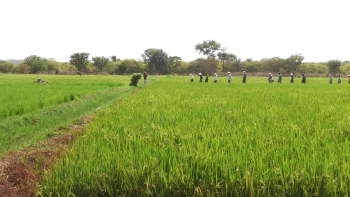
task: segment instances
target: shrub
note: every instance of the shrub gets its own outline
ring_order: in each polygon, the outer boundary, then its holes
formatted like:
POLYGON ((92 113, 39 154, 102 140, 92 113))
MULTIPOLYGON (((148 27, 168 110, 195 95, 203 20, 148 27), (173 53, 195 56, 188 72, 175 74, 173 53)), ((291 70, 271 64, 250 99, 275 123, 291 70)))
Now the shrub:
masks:
POLYGON ((140 73, 134 73, 131 78, 131 81, 129 85, 132 86, 137 86, 137 84, 139 80, 140 78, 141 80, 142 74, 140 73))

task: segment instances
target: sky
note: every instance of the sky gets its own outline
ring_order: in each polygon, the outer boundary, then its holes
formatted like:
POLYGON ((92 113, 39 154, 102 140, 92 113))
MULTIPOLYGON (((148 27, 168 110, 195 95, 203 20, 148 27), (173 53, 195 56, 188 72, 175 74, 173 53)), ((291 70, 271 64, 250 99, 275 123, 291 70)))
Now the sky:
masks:
POLYGON ((90 53, 90 58, 97 56, 109 57, 114 55, 121 59, 142 59, 141 55, 147 48, 155 48, 162 49, 170 56, 179 56, 185 61, 191 61, 204 56, 195 51, 195 45, 206 40, 215 40, 225 47, 227 52, 232 53, 243 60, 250 58, 257 60, 275 57, 286 58, 295 54, 300 54, 305 57, 304 62, 323 62, 333 59, 344 61, 350 59, 350 2, 345 0, 199 0, 0 0, 0 59, 23 59, 28 56, 33 55, 48 58, 53 58, 61 62, 68 62, 72 54, 83 52, 90 53))

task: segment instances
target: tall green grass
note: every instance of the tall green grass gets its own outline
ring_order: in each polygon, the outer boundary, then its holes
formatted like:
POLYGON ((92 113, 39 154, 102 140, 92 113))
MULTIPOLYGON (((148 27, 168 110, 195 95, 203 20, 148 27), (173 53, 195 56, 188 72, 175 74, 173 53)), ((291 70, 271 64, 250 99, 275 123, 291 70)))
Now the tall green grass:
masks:
POLYGON ((88 127, 86 136, 80 139, 58 165, 47 174, 42 183, 41 195, 46 196, 345 196, 350 193, 349 165, 350 147, 350 106, 348 102, 350 95, 348 84, 327 84, 327 78, 309 78, 306 84, 301 84, 297 78, 295 84, 288 84, 286 78, 283 84, 268 84, 265 78, 248 77, 247 84, 242 84, 239 78, 234 78, 233 83, 228 84, 225 78, 220 78, 218 84, 210 83, 189 82, 187 77, 165 77, 112 107, 99 113, 96 120, 88 127))
POLYGON ((54 135, 60 135, 64 133, 56 132, 58 127, 67 127, 67 125, 72 124, 84 116, 91 116, 97 111, 106 106, 111 104, 121 97, 125 96, 137 89, 129 86, 130 76, 63 76, 41 75, 2 75, 0 78, 0 98, 1 102, 0 109, 0 155, 11 151, 15 151, 28 146, 35 145, 37 141, 47 138, 54 135), (32 82, 38 78, 49 82, 40 84, 32 82), (19 111, 15 110, 22 109, 19 111))
POLYGON ((0 121, 12 117, 48 107, 72 101, 81 98, 98 90, 110 88, 110 87, 123 86, 130 77, 112 76, 75 76, 47 75, 2 75, 0 78, 0 104, 0 121), (40 78, 48 83, 34 83, 39 78, 40 78))

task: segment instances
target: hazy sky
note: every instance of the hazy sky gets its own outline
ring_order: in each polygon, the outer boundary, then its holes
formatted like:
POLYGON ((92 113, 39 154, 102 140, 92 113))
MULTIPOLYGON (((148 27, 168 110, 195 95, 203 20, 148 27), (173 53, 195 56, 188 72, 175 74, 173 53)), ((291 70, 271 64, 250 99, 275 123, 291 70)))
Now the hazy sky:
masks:
POLYGON ((327 61, 331 59, 350 60, 350 2, 345 0, 207 0, 0 0, 0 59, 22 59, 30 55, 36 55, 48 58, 54 58, 58 61, 66 62, 73 53, 80 52, 90 53, 90 58, 96 56, 103 56, 108 57, 114 55, 121 59, 139 59, 146 48, 161 48, 171 56, 180 56, 187 62, 203 56, 194 51, 195 45, 205 40, 215 40, 232 53, 244 60, 248 58, 258 59, 275 57, 286 58, 293 54, 300 53, 305 57, 304 61, 327 61))

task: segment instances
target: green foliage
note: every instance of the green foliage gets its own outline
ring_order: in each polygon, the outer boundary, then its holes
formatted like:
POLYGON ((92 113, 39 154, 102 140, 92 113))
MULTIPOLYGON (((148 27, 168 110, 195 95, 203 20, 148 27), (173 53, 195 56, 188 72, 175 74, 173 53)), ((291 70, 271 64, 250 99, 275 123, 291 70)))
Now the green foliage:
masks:
POLYGON ((13 63, 4 61, 0 61, 0 72, 5 73, 11 73, 14 67, 15 67, 13 63))
POLYGON ((13 69, 13 73, 26 74, 28 74, 30 72, 30 68, 27 64, 23 63, 16 65, 13 69))
POLYGON ((111 56, 112 63, 113 62, 117 62, 117 57, 115 56, 111 56))
POLYGON ((128 67, 126 63, 124 62, 122 62, 118 67, 118 71, 120 74, 124 74, 127 73, 128 67))
POLYGON ((101 72, 102 72, 105 66, 108 65, 109 61, 109 59, 105 57, 101 56, 103 57, 93 57, 92 60, 95 67, 97 67, 98 71, 101 72))
POLYGON ((99 108, 114 103, 115 99, 135 88, 127 86, 130 78, 125 76, 113 77, 115 76, 87 76, 83 78, 77 76, 57 75, 59 76, 45 75, 40 75, 5 75, 1 76, 0 81, 2 85, 0 97, 0 154, 18 150, 23 147, 33 145, 39 140, 45 139, 48 133, 52 133, 61 126, 71 124, 73 120, 78 119, 83 116, 89 116, 94 113, 99 108), (49 83, 37 84, 32 81, 38 78, 43 79, 49 83))
POLYGON ((329 70, 326 64, 322 63, 303 63, 299 66, 298 71, 301 73, 318 73, 316 74, 328 73, 328 69, 329 70))
POLYGON ((245 61, 244 63, 245 69, 246 71, 251 73, 258 72, 260 68, 261 62, 257 61, 253 61, 253 60, 251 61, 245 61))
POLYGON ((234 62, 235 62, 240 58, 237 58, 237 56, 231 53, 227 53, 226 50, 226 48, 222 48, 221 51, 222 52, 217 53, 218 59, 222 61, 222 72, 226 72, 228 69, 227 70, 226 67, 227 67, 234 62), (226 61, 227 65, 225 68, 225 63, 226 61))
POLYGON ((225 77, 219 78, 219 83, 215 84, 189 83, 187 77, 165 77, 133 95, 130 99, 125 99, 109 109, 100 112, 93 123, 89 125, 83 138, 77 141, 67 155, 63 157, 59 164, 49 171, 42 183, 43 196, 172 196, 345 196, 350 193, 348 160, 350 152, 348 111, 350 110, 348 100, 350 95, 347 84, 341 85, 323 85, 329 83, 323 78, 310 78, 307 84, 296 83, 268 84, 265 77, 250 77, 249 83, 243 85, 238 77, 234 77, 232 84, 228 84, 225 77))
POLYGON ((168 60, 168 55, 166 52, 161 49, 149 48, 150 49, 146 49, 142 55, 143 61, 147 64, 149 72, 152 73, 167 74, 168 72, 168 66, 167 68, 168 60))
POLYGON ((128 68, 127 71, 128 74, 135 73, 141 73, 145 70, 147 69, 147 64, 144 62, 139 60, 129 59, 125 59, 122 61, 126 63, 128 68))
POLYGON ((87 66, 89 62, 89 60, 88 59, 90 54, 88 53, 84 53, 85 52, 81 53, 75 53, 70 56, 70 58, 69 62, 77 68, 77 69, 80 73, 86 70, 87 66))
POLYGON ((137 86, 137 84, 139 80, 140 78, 141 80, 142 74, 140 73, 135 73, 131 76, 131 80, 129 85, 132 86, 137 86))
POLYGON ((294 54, 296 55, 292 55, 288 58, 284 60, 283 65, 283 71, 286 73, 295 73, 298 69, 304 59, 304 57, 300 54, 294 54))
POLYGON ((39 72, 47 70, 46 59, 35 55, 30 55, 32 56, 29 56, 24 59, 24 63, 30 67, 30 72, 31 74, 35 74, 39 72))
POLYGON ((330 60, 327 62, 328 69, 329 67, 329 72, 333 74, 335 74, 340 71, 341 61, 339 60, 332 60, 334 59, 330 60))
POLYGON ((58 62, 52 59, 48 59, 46 62, 48 73, 51 71, 51 72, 54 71, 55 73, 61 70, 61 63, 58 62))
POLYGON ((340 66, 340 71, 343 73, 350 74, 350 63, 346 63, 348 64, 344 64, 340 66))
POLYGON ((169 56, 168 59, 168 69, 170 73, 176 73, 178 72, 180 67, 182 63, 182 58, 178 56, 169 56))
POLYGON ((195 51, 198 52, 200 53, 198 54, 202 54, 212 58, 215 58, 216 56, 216 51, 217 51, 221 48, 221 44, 217 42, 214 40, 207 40, 197 44, 195 46, 195 51))

